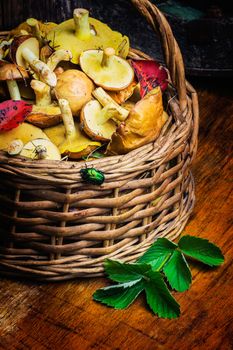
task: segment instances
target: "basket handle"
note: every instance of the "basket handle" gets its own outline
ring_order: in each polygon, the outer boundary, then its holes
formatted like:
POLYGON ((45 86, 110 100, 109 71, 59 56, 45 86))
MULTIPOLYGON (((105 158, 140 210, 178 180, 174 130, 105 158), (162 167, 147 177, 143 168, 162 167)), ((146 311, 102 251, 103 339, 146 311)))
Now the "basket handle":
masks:
POLYGON ((164 15, 160 12, 156 6, 152 4, 149 0, 130 0, 133 4, 138 10, 146 19, 150 25, 159 36, 160 38, 164 57, 166 65, 170 73, 171 80, 173 84, 177 90, 181 113, 185 111, 187 107, 187 102, 186 85, 184 64, 182 56, 178 45, 175 39, 170 26, 167 21, 164 15))

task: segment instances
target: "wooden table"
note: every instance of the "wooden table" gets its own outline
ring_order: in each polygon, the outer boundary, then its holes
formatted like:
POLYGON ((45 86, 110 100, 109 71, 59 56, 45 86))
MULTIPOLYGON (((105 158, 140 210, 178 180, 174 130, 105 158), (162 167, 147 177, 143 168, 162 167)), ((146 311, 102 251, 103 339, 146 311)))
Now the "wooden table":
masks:
POLYGON ((233 233, 231 229, 231 217, 232 205, 231 200, 232 180, 230 150, 232 133, 233 95, 222 80, 200 81, 192 82, 198 90, 201 112, 199 146, 198 154, 193 168, 196 184, 196 204, 194 212, 184 232, 210 239, 222 248, 225 258, 224 265, 216 269, 206 269, 196 265, 192 266, 193 284, 189 291, 175 295, 181 305, 181 317, 177 320, 170 320, 159 319, 146 308, 144 298, 140 297, 129 309, 122 311, 113 310, 92 301, 92 294, 96 289, 107 285, 107 279, 76 280, 69 282, 48 284, 12 281, 4 278, 0 279, 0 349, 66 350, 83 350, 87 349, 106 350, 112 349, 151 350, 161 349, 168 350, 233 350, 233 266, 232 262, 233 250, 233 233))

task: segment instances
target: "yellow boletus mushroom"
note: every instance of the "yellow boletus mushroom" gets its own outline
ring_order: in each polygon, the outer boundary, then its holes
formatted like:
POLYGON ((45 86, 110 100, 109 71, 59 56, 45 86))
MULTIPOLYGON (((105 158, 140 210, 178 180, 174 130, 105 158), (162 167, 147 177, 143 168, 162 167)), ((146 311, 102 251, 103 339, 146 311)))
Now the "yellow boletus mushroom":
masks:
POLYGON ((88 138, 81 130, 79 123, 74 123, 72 113, 67 100, 63 99, 59 99, 59 105, 62 113, 63 123, 44 130, 46 134, 53 143, 58 147, 61 154, 67 156, 72 159, 78 159, 91 153, 95 149, 101 145, 100 142, 93 141, 88 138))
POLYGON ((81 53, 80 58, 80 65, 82 70, 93 80, 95 84, 102 87, 107 90, 119 91, 128 87, 132 82, 134 78, 134 72, 131 66, 128 61, 116 55, 115 54, 115 50, 112 48, 106 48, 104 51, 100 50, 88 50, 81 53))
POLYGON ((128 152, 153 141, 157 138, 160 132, 168 117, 166 113, 163 109, 162 95, 160 87, 157 87, 149 93, 142 99, 138 102, 135 105, 130 111, 128 116, 124 122, 119 125, 116 131, 113 135, 107 149, 107 154, 124 154, 128 152))
POLYGON ((120 56, 125 57, 128 55, 129 49, 129 40, 127 36, 122 36, 122 34, 116 31, 113 31, 110 27, 98 20, 90 17, 87 9, 78 8, 73 11, 73 19, 71 19, 61 23, 53 29, 47 34, 47 39, 51 41, 55 49, 67 49, 71 50, 73 57, 72 62, 76 64, 79 62, 80 53, 85 50, 96 49, 103 49, 107 47, 113 47, 120 56))
POLYGON ((91 100, 84 106, 81 112, 80 117, 81 124, 84 131, 90 138, 95 140, 102 141, 109 141, 112 135, 115 131, 118 125, 110 118, 118 116, 118 111, 115 109, 113 104, 108 104, 106 107, 102 108, 101 104, 96 100, 91 100))
POLYGON ((81 111, 80 115, 80 119, 82 128, 89 137, 94 140, 103 141, 109 141, 112 135, 116 130, 118 124, 125 120, 129 113, 129 111, 122 107, 107 94, 103 89, 99 87, 93 91, 93 95, 97 100, 92 100, 85 104, 81 111))
POLYGON ((103 89, 99 87, 93 91, 93 95, 97 100, 92 100, 85 104, 81 111, 80 118, 82 128, 88 136, 92 139, 102 141, 109 141, 112 135, 115 131, 118 124, 125 120, 129 113, 129 111, 116 103, 103 89))

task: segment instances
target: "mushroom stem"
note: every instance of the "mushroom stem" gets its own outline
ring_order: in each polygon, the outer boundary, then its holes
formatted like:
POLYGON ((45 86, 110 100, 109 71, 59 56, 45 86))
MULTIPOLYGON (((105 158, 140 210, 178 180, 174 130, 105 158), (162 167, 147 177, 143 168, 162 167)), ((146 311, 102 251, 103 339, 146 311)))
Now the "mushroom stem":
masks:
POLYGON ((36 56, 29 48, 25 47, 24 47, 22 51, 22 55, 23 57, 35 71, 41 77, 43 81, 49 85, 49 86, 54 87, 56 86, 57 81, 55 73, 53 73, 45 63, 39 60, 36 56))
POLYGON ((98 100, 103 107, 107 106, 107 105, 111 104, 112 108, 114 105, 114 107, 118 112, 119 113, 114 116, 114 119, 116 119, 119 121, 124 121, 127 117, 129 113, 129 111, 117 104, 101 87, 99 87, 92 92, 93 96, 98 100))
POLYGON ((121 121, 122 120, 122 116, 119 111, 113 103, 110 103, 105 106, 105 108, 104 106, 98 114, 97 118, 99 124, 103 124, 107 122, 109 119, 113 119, 116 120, 116 119, 121 121))
POLYGON ((24 144, 21 139, 15 139, 8 145, 7 150, 7 152, 8 154, 14 156, 12 155, 16 155, 20 153, 24 145, 24 144))
POLYGON ((55 71, 54 70, 60 61, 70 61, 72 58, 72 54, 70 50, 65 50, 61 49, 56 51, 48 58, 47 65, 51 71, 55 71))
POLYGON ((37 73, 29 66, 27 69, 29 74, 31 75, 32 79, 40 80, 39 79, 39 77, 37 73))
POLYGON ((78 8, 74 10, 73 15, 75 27, 75 34, 78 39, 83 40, 88 40, 91 36, 92 35, 90 26, 89 21, 89 11, 85 9, 81 8, 78 8))
POLYGON ((36 80, 32 80, 30 84, 35 93, 36 97, 36 105, 39 106, 46 106, 51 104, 51 100, 50 87, 46 84, 40 81, 36 80))
POLYGON ((109 48, 105 48, 103 52, 103 58, 102 56, 101 66, 104 67, 108 66, 110 57, 114 55, 115 55, 115 49, 110 47, 109 48))
POLYGON ((21 97, 17 82, 15 81, 17 80, 8 80, 6 81, 10 96, 12 100, 21 100, 21 97))
POLYGON ((26 23, 31 27, 33 36, 35 36, 38 40, 41 48, 42 44, 43 46, 43 41, 39 27, 39 25, 37 19, 33 18, 30 18, 26 20, 26 23))
POLYGON ((73 117, 70 106, 68 101, 64 99, 59 99, 58 101, 61 111, 62 117, 66 132, 66 141, 67 139, 70 143, 71 142, 75 139, 76 139, 76 131, 74 122, 73 117))

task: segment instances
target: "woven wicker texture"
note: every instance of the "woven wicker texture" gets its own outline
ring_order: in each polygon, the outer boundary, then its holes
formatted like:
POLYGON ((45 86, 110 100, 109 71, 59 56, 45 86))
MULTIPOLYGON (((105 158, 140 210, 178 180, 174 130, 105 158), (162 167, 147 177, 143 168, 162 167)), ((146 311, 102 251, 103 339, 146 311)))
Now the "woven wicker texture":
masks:
MULTIPOLYGON (((182 56, 166 19, 156 7, 146 0, 132 0, 132 2, 145 17, 160 37, 166 64, 170 74, 170 84, 165 96, 164 106, 169 115, 169 119, 157 140, 125 155, 113 156, 85 162, 58 161, 34 161, 8 156, 5 152, 0 152, 0 274, 48 280, 63 280, 76 277, 99 276, 103 274, 103 263, 106 258, 118 258, 128 262, 133 261, 143 253, 157 237, 176 238, 183 229, 191 213, 194 202, 194 188, 190 167, 197 148, 198 120, 198 104, 196 92, 185 79, 182 56), (86 166, 94 167, 104 172, 106 179, 101 186, 87 184, 81 180, 80 169, 86 166)), ((130 58, 148 58, 144 53, 131 49, 130 58)))

